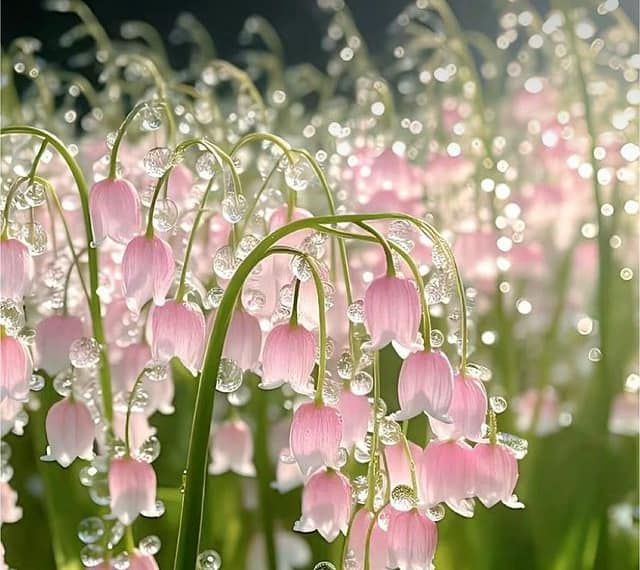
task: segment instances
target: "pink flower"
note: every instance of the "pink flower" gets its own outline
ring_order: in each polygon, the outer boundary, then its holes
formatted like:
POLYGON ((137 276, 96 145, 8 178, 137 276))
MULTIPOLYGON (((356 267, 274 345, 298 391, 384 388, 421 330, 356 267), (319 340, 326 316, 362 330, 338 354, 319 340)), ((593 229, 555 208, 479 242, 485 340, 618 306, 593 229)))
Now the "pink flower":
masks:
POLYGON ((295 460, 289 461, 290 451, 287 447, 281 450, 276 467, 276 480, 271 483, 271 487, 281 493, 285 493, 299 486, 304 482, 304 478, 299 466, 295 460), (283 460, 286 456, 287 460, 283 460))
POLYGON ((270 389, 277 388, 286 382, 290 383, 293 389, 300 393, 307 394, 311 392, 310 379, 315 363, 315 340, 313 334, 301 325, 293 325, 289 323, 283 323, 273 328, 268 334, 265 340, 262 359, 263 369, 261 388, 270 389))
MULTIPOLYGON (((384 446, 384 453, 389 475, 389 488, 392 489, 399 485, 412 485, 409 457, 407 456, 407 452, 403 441, 392 445, 384 446)), ((417 463, 422 455, 422 449, 415 443, 408 441, 409 451, 414 462, 417 463)))
POLYGON ((301 532, 312 532, 317 530, 326 541, 333 542, 340 532, 346 535, 349 523, 351 508, 351 487, 347 478, 339 472, 330 469, 317 471, 306 481, 302 494, 302 517, 294 524, 294 530, 301 532))
POLYGON ((454 380, 453 396, 449 412, 451 423, 446 423, 430 417, 429 421, 434 434, 440 439, 455 439, 463 437, 475 441, 479 440, 482 436, 483 426, 488 407, 486 391, 481 381, 458 373, 454 380))
POLYGON ((449 421, 448 414, 453 394, 453 372, 447 356, 442 351, 419 351, 409 355, 403 363, 400 372, 398 382, 398 397, 401 410, 393 415, 395 420, 407 420, 425 412, 431 416, 444 422, 449 421))
POLYGON ((26 347, 17 339, 7 335, 1 327, 0 330, 0 401, 7 396, 15 400, 22 400, 26 399, 29 389, 29 383, 32 373, 32 362, 30 354, 26 347))
POLYGON ((48 454, 41 458, 46 461, 57 461, 61 466, 66 468, 78 457, 89 460, 93 457, 93 444, 95 432, 95 426, 89 410, 83 402, 69 397, 53 404, 50 408, 46 418, 45 425, 49 447, 48 454))
POLYGON ((475 494, 484 505, 489 508, 500 502, 512 508, 523 508, 524 506, 513 493, 518 477, 518 471, 517 460, 511 451, 501 444, 479 443, 473 449, 471 454, 474 462, 475 486, 475 494))
POLYGON ((366 549, 367 545, 367 535, 372 524, 374 525, 371 531, 369 543, 369 566, 370 570, 385 570, 387 567, 387 533, 379 526, 378 521, 374 522, 374 515, 363 506, 355 515, 352 521, 349 533, 349 550, 352 551, 355 564, 352 570, 364 570, 367 553, 366 549))
POLYGON ((212 442, 212 463, 209 468, 209 473, 215 475, 231 471, 243 476, 252 477, 257 473, 253 461, 253 442, 250 428, 245 421, 238 419, 225 422, 216 428, 212 442))
POLYGON ((162 305, 173 281, 175 264, 171 247, 164 241, 157 237, 138 236, 131 240, 125 249, 122 261, 122 268, 123 290, 128 308, 132 311, 139 312, 143 305, 152 298, 156 305, 162 305))
POLYGON ((153 307, 151 317, 151 345, 154 358, 167 361, 174 357, 178 357, 189 370, 194 374, 201 368, 205 337, 205 320, 200 308, 192 304, 172 300, 159 307, 153 307))
POLYGON ((159 567, 155 559, 152 555, 142 553, 137 550, 135 550, 133 554, 130 554, 129 559, 129 570, 159 570, 159 567))
POLYGON ((441 441, 433 440, 427 445, 422 456, 417 459, 417 473, 421 490, 422 499, 427 506, 433 506, 441 502, 446 502, 455 512, 468 517, 473 515, 473 502, 469 500, 474 494, 474 465, 471 447, 462 441, 441 441))
POLYGON ((438 538, 436 524, 415 508, 406 512, 400 512, 390 521, 388 534, 389 566, 401 570, 414 570, 430 568, 435 552, 438 538))
POLYGON ((335 466, 342 437, 342 419, 339 413, 335 408, 310 402, 299 406, 294 413, 291 425, 290 438, 290 448, 303 473, 307 475, 323 466, 335 466))
POLYGON ((22 508, 17 505, 18 496, 16 491, 10 486, 8 482, 0 481, 0 523, 15 523, 21 519, 23 513, 22 508))
POLYGON ((112 460, 109 470, 108 480, 112 514, 124 524, 129 525, 135 520, 140 513, 155 510, 157 477, 151 464, 138 461, 129 457, 124 458, 116 458, 112 460))
POLYGON ((38 367, 43 369, 52 375, 57 373, 69 366, 69 349, 73 341, 84 336, 84 326, 81 319, 73 316, 53 315, 42 320, 37 326, 35 341, 38 367))
POLYGON ((353 394, 346 386, 342 391, 337 406, 343 422, 342 431, 342 446, 349 449, 358 442, 363 441, 367 433, 371 407, 367 397, 353 394))
POLYGON ((364 303, 365 323, 368 331, 371 336, 371 348, 379 349, 394 341, 403 348, 412 351, 417 347, 416 341, 421 317, 421 310, 418 294, 412 282, 403 278, 391 276, 382 276, 372 281, 365 294, 364 303))
POLYGON ((235 361, 242 370, 250 370, 256 367, 259 360, 262 342, 262 333, 258 319, 241 308, 237 308, 232 317, 225 341, 223 357, 235 361))
POLYGON ((29 291, 33 277, 34 271, 34 263, 27 247, 22 243, 16 239, 0 239, 0 265, 3 269, 0 272, 0 298, 10 298, 16 300, 21 300, 29 291))
POLYGON ((612 402, 608 425, 608 428, 611 433, 619 435, 628 435, 632 436, 640 434, 640 421, 638 417, 639 401, 639 392, 622 392, 614 397, 612 402))
POLYGON ((105 179, 94 184, 90 192, 90 211, 95 242, 99 244, 107 237, 119 243, 126 244, 139 232, 141 224, 140 201, 137 193, 131 182, 125 179, 105 179))

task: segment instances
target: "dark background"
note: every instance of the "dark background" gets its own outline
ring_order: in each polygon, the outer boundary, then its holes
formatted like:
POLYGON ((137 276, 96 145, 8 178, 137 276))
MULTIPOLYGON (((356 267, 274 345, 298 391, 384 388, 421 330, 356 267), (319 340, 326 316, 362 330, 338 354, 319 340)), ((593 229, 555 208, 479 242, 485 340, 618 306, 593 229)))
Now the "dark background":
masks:
MULTIPOLYGON (((120 37, 119 25, 126 20, 143 20, 151 24, 167 39, 177 14, 183 11, 190 11, 208 28, 215 42, 220 57, 231 60, 238 49, 238 35, 247 17, 253 14, 260 14, 271 22, 283 40, 288 64, 306 61, 322 66, 326 60, 320 44, 328 16, 320 10, 314 0, 88 0, 89 4, 111 37, 120 37)), ((41 0, 1 0, 1 39, 3 47, 18 36, 34 36, 44 41, 43 54, 47 60, 63 63, 70 52, 59 48, 57 41, 61 33, 77 23, 75 15, 51 13, 43 9, 41 0)), ((346 0, 358 27, 371 51, 376 53, 385 48, 385 30, 394 17, 409 4, 409 0, 346 0)), ((495 4, 494 0, 448 0, 465 29, 475 29, 492 35, 496 29, 495 4)), ((621 0, 622 6, 634 22, 638 22, 638 0, 621 0)), ((543 15, 548 10, 548 0, 532 0, 534 4, 543 15)), ((569 0, 578 4, 595 6, 600 0, 569 0)), ((172 50, 172 64, 180 64, 180 50, 172 50)))

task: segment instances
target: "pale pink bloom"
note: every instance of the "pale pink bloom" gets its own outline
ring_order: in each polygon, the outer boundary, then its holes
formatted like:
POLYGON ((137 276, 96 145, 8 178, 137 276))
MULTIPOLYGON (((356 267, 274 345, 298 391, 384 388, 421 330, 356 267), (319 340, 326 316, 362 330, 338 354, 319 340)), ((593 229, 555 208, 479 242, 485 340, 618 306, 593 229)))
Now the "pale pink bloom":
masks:
POLYGON ((69 349, 73 341, 84 336, 84 326, 82 321, 79 317, 60 315, 54 315, 45 318, 38 324, 35 338, 36 358, 37 365, 52 375, 57 373, 69 366, 69 349))
POLYGON ((349 550, 353 552, 353 557, 355 564, 352 570, 364 570, 365 566, 367 539, 367 535, 372 524, 374 525, 371 531, 369 543, 369 566, 370 570, 387 570, 387 534, 374 519, 374 515, 363 506, 355 515, 352 521, 349 533, 349 550))
POLYGON ((93 458, 93 444, 95 432, 95 426, 88 407, 81 401, 69 397, 53 404, 47 413, 45 425, 49 447, 47 455, 40 459, 47 461, 57 461, 61 466, 67 468, 77 457, 88 460, 93 458))
POLYGON ((104 179, 94 184, 90 192, 90 211, 94 237, 94 241, 98 244, 103 242, 105 238, 109 237, 116 242, 126 245, 140 230, 141 223, 140 204, 138 194, 132 183, 125 179, 104 179))
POLYGON ((14 523, 22 519, 23 509, 17 505, 18 496, 16 491, 10 486, 8 482, 0 481, 0 523, 14 523))
POLYGON ((136 237, 129 242, 124 252, 122 260, 122 268, 123 290, 126 300, 127 306, 131 311, 138 312, 147 301, 153 299, 154 304, 159 305, 164 304, 166 296, 173 282, 175 263, 171 247, 163 240, 155 236, 150 238, 144 235, 136 237))
MULTIPOLYGON (((275 535, 277 570, 289 570, 309 568, 312 560, 311 548, 305 539, 300 536, 290 532, 281 530, 276 530, 275 535)), ((267 555, 264 542, 264 537, 262 533, 255 533, 250 544, 247 559, 251 564, 251 570, 268 570, 267 561, 267 555)))
POLYGON ((511 451, 504 444, 478 443, 473 449, 471 453, 474 465, 475 494, 484 505, 489 508, 500 502, 512 508, 523 508, 524 506, 513 493, 518 479, 518 469, 517 460, 511 451))
POLYGON ((342 431, 342 446, 349 449, 358 442, 363 441, 367 433, 371 407, 367 396, 356 395, 351 392, 348 387, 344 387, 341 393, 337 406, 343 422, 342 431))
POLYGON ((472 231, 462 231, 457 234, 453 249, 454 255, 459 265, 463 270, 466 279, 470 280, 477 287, 486 289, 493 286, 497 273, 497 258, 499 253, 496 243, 497 237, 493 231, 484 229, 472 231))
POLYGON ((304 477, 296 460, 283 460, 284 457, 289 458, 291 453, 289 448, 282 448, 276 464, 276 480, 271 483, 271 487, 281 493, 285 493, 303 484, 304 477))
POLYGON ((205 332, 205 319, 199 307, 193 304, 172 300, 159 307, 153 307, 151 315, 151 345, 154 358, 167 361, 174 357, 178 357, 189 370, 194 374, 200 369, 204 350, 205 332))
POLYGON ((268 389, 276 388, 287 382, 299 393, 308 394, 312 389, 310 385, 310 377, 315 364, 315 340, 313 334, 303 326, 284 323, 274 327, 268 334, 265 340, 262 359, 263 369, 261 388, 268 389))
POLYGON ((25 400, 29 391, 29 384, 32 374, 33 367, 31 357, 27 348, 17 339, 7 335, 0 329, 0 400, 9 397, 15 400, 25 400))
POLYGON ((438 537, 436 524, 416 508, 406 512, 400 512, 390 521, 388 533, 389 566, 401 570, 421 570, 431 568, 432 561, 435 554, 438 537))
POLYGON ((346 535, 350 519, 351 505, 351 487, 348 479, 339 472, 330 469, 317 471, 306 482, 302 492, 302 517, 294 524, 294 530, 301 532, 312 532, 317 530, 326 541, 333 542, 340 532, 346 535))
POLYGON ((214 429, 214 436, 211 441, 211 450, 212 462, 209 467, 209 473, 215 475, 221 474, 230 471, 242 476, 251 477, 255 476, 256 470, 253 461, 253 441, 251 431, 247 423, 240 419, 233 419, 223 423, 214 429))
POLYGON ((367 289, 364 300, 364 309, 365 323, 368 331, 371 336, 371 349, 381 349, 392 341, 404 348, 410 350, 417 348, 417 340, 418 330, 421 318, 421 309, 418 294, 413 282, 400 277, 384 275, 374 280, 367 289))
POLYGON ((342 436, 342 427, 343 423, 341 415, 335 408, 310 402, 300 405, 294 413, 291 425, 290 438, 290 448, 292 453, 299 465, 302 472, 307 476, 314 471, 323 466, 333 467, 336 463, 342 436))
POLYGON ((401 368, 398 381, 398 397, 401 410, 392 416, 397 420, 407 420, 424 412, 435 418, 445 422, 449 421, 448 414, 453 394, 453 371, 446 354, 438 350, 434 351, 421 351, 409 355, 404 361, 401 368))
POLYGON ((543 436, 556 432, 560 427, 559 419, 561 411, 556 390, 551 386, 547 386, 542 390, 530 389, 514 399, 513 407, 516 414, 516 426, 519 431, 526 432, 533 430, 536 435, 543 436), (536 418, 534 427, 534 417, 536 418))
POLYGON ((449 410, 450 423, 446 423, 430 417, 429 421, 434 434, 440 439, 455 439, 463 437, 475 441, 479 440, 482 436, 483 426, 488 408, 487 394, 483 384, 480 380, 457 373, 454 380, 453 396, 449 410))
POLYGON ((34 273, 34 263, 27 247, 22 243, 16 239, 0 239, 0 298, 10 298, 16 300, 21 300, 29 291, 34 273))
MULTIPOLYGON (((392 489, 399 485, 406 485, 411 486, 412 482, 409 457, 403 441, 392 445, 384 446, 383 452, 384 452, 389 478, 389 488, 392 489)), ((415 464, 418 463, 422 455, 422 449, 415 443, 408 441, 409 452, 415 464)))
POLYGON ((192 171, 189 168, 182 164, 177 164, 172 168, 167 181, 167 195, 172 199, 176 201, 184 201, 188 196, 193 186, 194 179, 192 171))
MULTIPOLYGON (((130 415, 129 428, 129 442, 132 449, 139 449, 147 439, 156 433, 156 429, 149 423, 148 417, 144 412, 136 411, 132 411, 130 415)), ((124 441, 126 438, 125 430, 126 422, 126 411, 114 410, 113 417, 113 425, 114 435, 124 441)))
POLYGON ((159 567, 155 559, 152 555, 145 554, 135 549, 134 553, 130 553, 129 558, 129 570, 159 570, 159 567))
POLYGON ((17 435, 22 435, 23 430, 16 425, 16 418, 23 407, 23 403, 6 396, 5 398, 0 399, 0 437, 3 437, 10 432, 14 430, 17 435))
POLYGON ((239 308, 234 311, 226 336, 223 353, 223 357, 235 361, 238 366, 243 370, 251 370, 255 368, 259 361, 262 342, 262 333, 258 319, 241 308, 239 308))
POLYGON ((608 425, 609 430, 612 434, 633 436, 640 434, 640 419, 639 415, 640 407, 639 392, 623 392, 616 395, 612 401, 608 425))
POLYGON ((473 516, 473 501, 469 500, 474 496, 474 466, 472 448, 463 441, 440 441, 434 440, 429 442, 422 455, 417 461, 417 471, 422 499, 427 506, 433 506, 443 501, 451 508, 463 516, 473 516))
POLYGON ((137 518, 140 513, 147 511, 153 511, 155 507, 157 482, 154 470, 150 464, 133 459, 129 457, 117 458, 112 460, 109 469, 108 480, 112 514, 124 524, 129 525, 137 518))

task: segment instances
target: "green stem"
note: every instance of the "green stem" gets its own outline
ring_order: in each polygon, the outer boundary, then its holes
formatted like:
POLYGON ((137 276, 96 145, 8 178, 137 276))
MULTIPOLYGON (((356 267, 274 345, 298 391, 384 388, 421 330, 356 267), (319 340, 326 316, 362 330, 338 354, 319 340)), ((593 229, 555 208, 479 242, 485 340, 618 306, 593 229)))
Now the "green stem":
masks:
POLYGON ((155 208, 163 186, 166 185, 172 169, 170 167, 158 180, 154 189, 148 213, 145 235, 148 239, 152 239, 154 235, 153 219, 154 217, 155 208))
POLYGON ((128 399, 127 406, 125 422, 125 443, 126 451, 127 455, 131 455, 130 438, 130 421, 132 408, 133 404, 136 394, 137 389, 143 380, 148 369, 144 368, 138 375, 133 385, 128 399))
POLYGON ((102 395, 103 410, 107 424, 111 425, 113 417, 111 384, 108 360, 108 352, 102 319, 100 298, 97 291, 99 286, 97 251, 95 247, 89 208, 88 188, 81 169, 79 165, 62 141, 50 132, 36 127, 26 126, 11 126, 0 129, 0 136, 18 135, 33 136, 46 140, 62 157, 70 171, 76 184, 80 198, 85 229, 88 252, 90 291, 90 309, 93 331, 93 335, 101 347, 100 380, 102 395))
POLYGON ((365 506, 369 511, 374 512, 375 506, 375 488, 378 472, 378 457, 379 435, 379 419, 377 411, 380 398, 380 378, 379 351, 376 351, 373 360, 373 383, 374 381, 373 412, 374 416, 373 421, 373 432, 372 443, 370 453, 370 459, 367 476, 368 480, 368 490, 367 501, 365 506))
POLYGON ((291 311, 290 322, 289 320, 291 326, 298 326, 298 314, 297 316, 298 308, 299 294, 301 282, 300 279, 296 279, 295 281, 293 298, 291 311))

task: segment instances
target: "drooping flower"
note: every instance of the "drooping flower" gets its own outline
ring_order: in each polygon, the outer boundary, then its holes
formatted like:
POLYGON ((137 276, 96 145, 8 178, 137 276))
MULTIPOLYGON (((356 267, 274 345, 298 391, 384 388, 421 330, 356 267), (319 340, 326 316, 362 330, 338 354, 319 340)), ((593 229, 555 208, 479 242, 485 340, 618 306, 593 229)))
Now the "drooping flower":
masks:
POLYGON ((488 409, 487 393, 481 380, 460 374, 457 374, 454 380, 453 396, 449 410, 450 423, 445 423, 434 418, 429 418, 432 430, 439 439, 455 439, 463 437, 475 441, 481 439, 482 435, 483 425, 488 409))
POLYGON ((0 271, 0 298, 8 298, 20 301, 29 291, 33 277, 34 271, 34 263, 28 249, 23 243, 16 239, 0 239, 0 267, 2 267, 2 271, 0 271))
POLYGON ((342 446, 349 449, 357 443, 364 440, 368 430, 368 424, 371 410, 371 406, 367 397, 353 394, 346 386, 342 391, 337 406, 342 418, 342 446))
POLYGON ((428 506, 433 506, 441 502, 447 503, 454 511, 463 516, 469 517, 473 515, 473 503, 471 499, 474 494, 474 465, 471 447, 462 441, 442 441, 432 440, 427 446, 417 462, 417 472, 422 500, 428 506))
POLYGON ((446 355, 442 351, 418 351, 408 356, 404 361, 401 368, 398 381, 398 397, 401 410, 393 415, 395 420, 406 420, 425 412, 430 416, 444 422, 449 421, 448 413, 452 398, 454 385, 452 368, 446 355))
POLYGON ((475 494, 484 505, 489 508, 500 502, 512 508, 523 508, 524 506, 513 493, 518 479, 518 469, 517 460, 513 453, 504 445, 481 442, 475 445, 471 453, 474 464, 475 494))
POLYGON ((346 535, 348 528, 351 510, 351 487, 348 479, 339 472, 330 469, 317 471, 306 482, 302 494, 302 517, 294 524, 294 530, 301 532, 312 532, 317 530, 326 541, 333 542, 340 532, 346 535))
POLYGON ((263 369, 262 381, 260 387, 267 389, 277 388, 287 381, 298 393, 309 394, 312 390, 310 383, 310 377, 315 364, 315 340, 313 334, 300 324, 283 323, 273 328, 268 334, 265 340, 262 359, 263 369))
POLYGON ((389 566, 401 570, 429 569, 436 551, 438 536, 436 524, 416 508, 409 511, 399 513, 390 520, 388 534, 389 566))
POLYGON ((151 465, 128 457, 116 458, 111 461, 108 478, 109 492, 111 499, 111 510, 113 515, 126 525, 130 525, 142 512, 155 510, 156 488, 157 483, 155 471, 151 465))
POLYGON ((175 263, 171 246, 158 237, 139 236, 132 239, 128 244, 123 254, 122 265, 123 291, 126 298, 127 307, 132 311, 138 312, 146 302, 152 299, 155 305, 163 305, 167 294, 173 282, 175 263))
POLYGON ((367 289, 364 300, 364 314, 366 327, 371 337, 371 349, 380 349, 393 341, 403 348, 410 351, 415 350, 418 346, 416 342, 421 316, 421 310, 418 294, 412 282, 401 277, 385 275, 374 280, 367 289))
POLYGON ((294 413, 291 425, 290 438, 290 449, 304 475, 308 475, 319 468, 326 466, 333 467, 336 463, 342 436, 342 430, 343 420, 336 408, 311 402, 300 405, 294 413))
POLYGON ((262 333, 258 319, 241 308, 237 308, 234 312, 228 329, 223 352, 223 357, 235 361, 238 366, 243 370, 252 370, 258 364, 262 343, 262 333))
POLYGON ((143 553, 136 549, 133 553, 130 553, 129 558, 129 570, 159 570, 159 567, 155 559, 152 555, 143 553))
POLYGON ((154 358, 167 361, 174 357, 178 357, 189 370, 194 374, 201 368, 205 337, 205 319, 199 307, 193 304, 171 300, 161 306, 152 307, 151 320, 151 345, 154 358))
POLYGON ((616 395, 612 401, 608 425, 609 430, 612 434, 633 436, 640 434, 640 420, 638 416, 638 410, 640 406, 639 396, 639 392, 632 392, 626 391, 616 395))
POLYGON ((0 481, 0 523, 14 523, 22 519, 23 509, 17 505, 18 496, 16 491, 12 488, 8 482, 0 481))
POLYGON ((374 519, 374 515, 363 506, 353 517, 348 537, 349 541, 348 546, 349 550, 352 554, 352 566, 348 567, 354 570, 364 570, 367 553, 367 537, 371 527, 370 537, 368 542, 369 550, 368 554, 370 570, 386 570, 387 564, 388 535, 374 519))
POLYGON ((257 473, 253 461, 253 442, 250 428, 245 421, 238 419, 233 419, 222 424, 215 429, 211 447, 212 462, 209 468, 209 473, 215 475, 231 471, 243 476, 252 477, 257 473))
MULTIPOLYGON (((389 488, 392 489, 399 485, 403 485, 412 486, 412 481, 409 457, 403 441, 401 441, 395 444, 384 446, 383 452, 384 452, 389 479, 389 488)), ((408 441, 408 449, 414 462, 417 463, 422 454, 422 450, 415 442, 408 441)))
POLYGON ((82 320, 76 316, 54 315, 45 318, 38 324, 35 338, 36 358, 37 365, 52 375, 69 366, 69 349, 73 341, 84 336, 84 326, 82 320))
POLYGON ((276 480, 271 483, 271 487, 281 493, 285 493, 303 484, 304 477, 297 462, 291 455, 289 448, 283 448, 279 455, 276 466, 276 480))
POLYGON ((57 461, 61 466, 66 468, 78 457, 89 460, 93 457, 93 444, 95 432, 95 426, 89 410, 81 400, 67 398, 53 404, 49 410, 46 418, 45 425, 49 449, 48 454, 41 458, 46 461, 57 461))
POLYGON ((26 347, 17 339, 8 335, 0 327, 0 400, 9 397, 15 400, 24 400, 29 392, 29 382, 31 378, 33 366, 30 354, 26 347))
POLYGON ((125 179, 105 179, 95 183, 91 189, 89 197, 90 201, 90 211, 94 237, 94 241, 99 244, 108 236, 117 243, 126 244, 140 231, 141 222, 140 203, 139 196, 132 183, 125 179))

